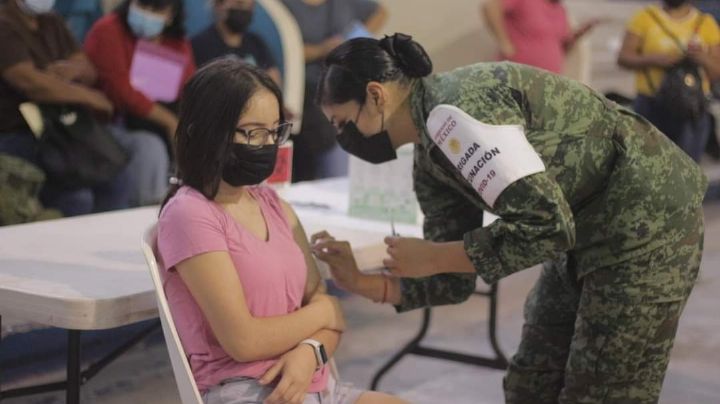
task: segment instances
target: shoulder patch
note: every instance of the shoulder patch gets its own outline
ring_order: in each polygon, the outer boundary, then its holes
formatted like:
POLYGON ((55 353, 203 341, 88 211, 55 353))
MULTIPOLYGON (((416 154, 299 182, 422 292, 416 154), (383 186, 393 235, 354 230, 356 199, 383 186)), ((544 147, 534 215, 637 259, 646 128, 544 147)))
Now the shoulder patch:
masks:
POLYGON ((479 121, 455 106, 442 104, 435 107, 430 113, 426 124, 430 137, 461 174, 473 187, 491 208, 500 194, 510 185, 520 179, 533 174, 545 171, 544 163, 527 140, 522 125, 491 125, 479 121))

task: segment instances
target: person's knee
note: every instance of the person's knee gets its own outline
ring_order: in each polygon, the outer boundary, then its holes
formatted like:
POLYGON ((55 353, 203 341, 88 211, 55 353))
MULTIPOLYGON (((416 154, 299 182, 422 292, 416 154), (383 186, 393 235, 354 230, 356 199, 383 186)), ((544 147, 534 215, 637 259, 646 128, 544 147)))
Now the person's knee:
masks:
POLYGON ((592 307, 583 307, 579 312, 578 327, 571 346, 571 350, 567 365, 564 387, 560 396, 560 403, 610 402, 617 403, 645 403, 656 402, 659 396, 683 305, 683 300, 665 303, 637 304, 597 304, 592 307))
POLYGON ((60 210, 64 216, 74 216, 92 213, 95 201, 94 195, 91 189, 86 188, 70 191, 64 191, 48 189, 44 189, 41 195, 41 200, 45 206, 60 210))
POLYGON ((506 375, 503 381, 506 403, 556 403, 558 395, 563 385, 565 368, 574 327, 570 324, 550 325, 527 324, 523 325, 522 339, 517 352, 512 358, 506 375))
POLYGON ((133 157, 143 162, 143 164, 151 164, 158 166, 163 164, 167 166, 169 158, 167 153, 167 149, 162 139, 158 136, 149 132, 138 131, 127 134, 131 140, 129 143, 129 150, 133 157))
POLYGON ((540 277, 526 299, 524 307, 524 318, 526 324, 544 325, 549 324, 557 326, 561 324, 573 326, 579 301, 579 293, 576 289, 575 275, 570 275, 566 256, 563 254, 543 263, 543 269, 540 277))
POLYGON ((367 391, 362 394, 354 404, 409 404, 409 402, 402 399, 401 398, 378 392, 367 391))
POLYGON ((93 188, 94 201, 93 208, 93 212, 102 212, 128 208, 131 195, 131 179, 126 171, 123 170, 111 180, 93 188))

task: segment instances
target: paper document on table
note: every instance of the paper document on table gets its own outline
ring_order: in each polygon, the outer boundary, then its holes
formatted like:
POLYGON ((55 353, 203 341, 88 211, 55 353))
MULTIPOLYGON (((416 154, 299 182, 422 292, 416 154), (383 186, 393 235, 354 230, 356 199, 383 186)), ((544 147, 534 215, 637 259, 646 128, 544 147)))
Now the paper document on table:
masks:
POLYGON ((351 156, 349 172, 350 182, 350 196, 349 215, 363 218, 388 221, 392 218, 395 222, 410 223, 414 224, 419 222, 419 208, 413 188, 413 180, 412 175, 414 146, 406 145, 397 150, 397 159, 383 164, 375 165, 351 156))
POLYGON ((295 183, 288 187, 277 190, 280 196, 292 205, 295 209, 314 209, 328 211, 345 214, 348 209, 348 192, 349 186, 347 181, 343 178, 332 179, 328 179, 295 183))
POLYGON ((146 41, 140 40, 137 44, 133 57, 130 72, 130 82, 133 88, 141 92, 151 100, 156 101, 172 102, 177 99, 182 83, 183 72, 188 62, 187 57, 180 53, 162 46, 146 41))

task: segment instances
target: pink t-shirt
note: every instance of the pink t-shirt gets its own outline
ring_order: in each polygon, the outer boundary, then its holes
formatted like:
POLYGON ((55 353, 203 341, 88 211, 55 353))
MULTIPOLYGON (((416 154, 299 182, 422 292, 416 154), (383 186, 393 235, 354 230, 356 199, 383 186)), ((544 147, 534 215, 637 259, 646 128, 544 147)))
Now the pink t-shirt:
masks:
MULTIPOLYGON (((158 249, 165 293, 180 338, 199 389, 204 391, 226 379, 239 376, 260 378, 278 359, 271 359, 245 363, 237 362, 223 350, 201 310, 174 267, 184 260, 203 253, 214 251, 227 251, 232 259, 242 285, 249 312, 256 317, 268 317, 288 314, 300 308, 307 277, 307 270, 303 253, 294 240, 292 232, 277 195, 271 188, 261 187, 248 187, 252 196, 257 200, 268 227, 269 241, 261 240, 241 226, 221 206, 190 187, 182 187, 162 210, 158 225, 158 249)), ((324 368, 316 374, 308 392, 319 392, 325 388, 329 372, 324 368)))
POLYGON ((552 2, 548 0, 503 0, 504 18, 505 28, 516 51, 508 60, 541 68, 556 73, 561 73, 564 67, 565 53, 563 47, 563 43, 571 34, 565 9, 561 2, 552 2))

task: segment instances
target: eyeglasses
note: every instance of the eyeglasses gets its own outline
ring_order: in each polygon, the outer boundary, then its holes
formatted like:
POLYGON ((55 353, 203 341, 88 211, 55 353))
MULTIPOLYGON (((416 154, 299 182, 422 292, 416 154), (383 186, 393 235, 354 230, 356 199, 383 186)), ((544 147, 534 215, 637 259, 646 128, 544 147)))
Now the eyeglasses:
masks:
POLYGON ((235 131, 244 137, 237 143, 246 144, 254 148, 260 148, 268 143, 268 139, 272 136, 272 139, 275 144, 280 145, 286 142, 289 138, 292 127, 292 123, 288 122, 283 122, 274 129, 264 128, 257 128, 248 130, 240 128, 236 128, 235 131))

